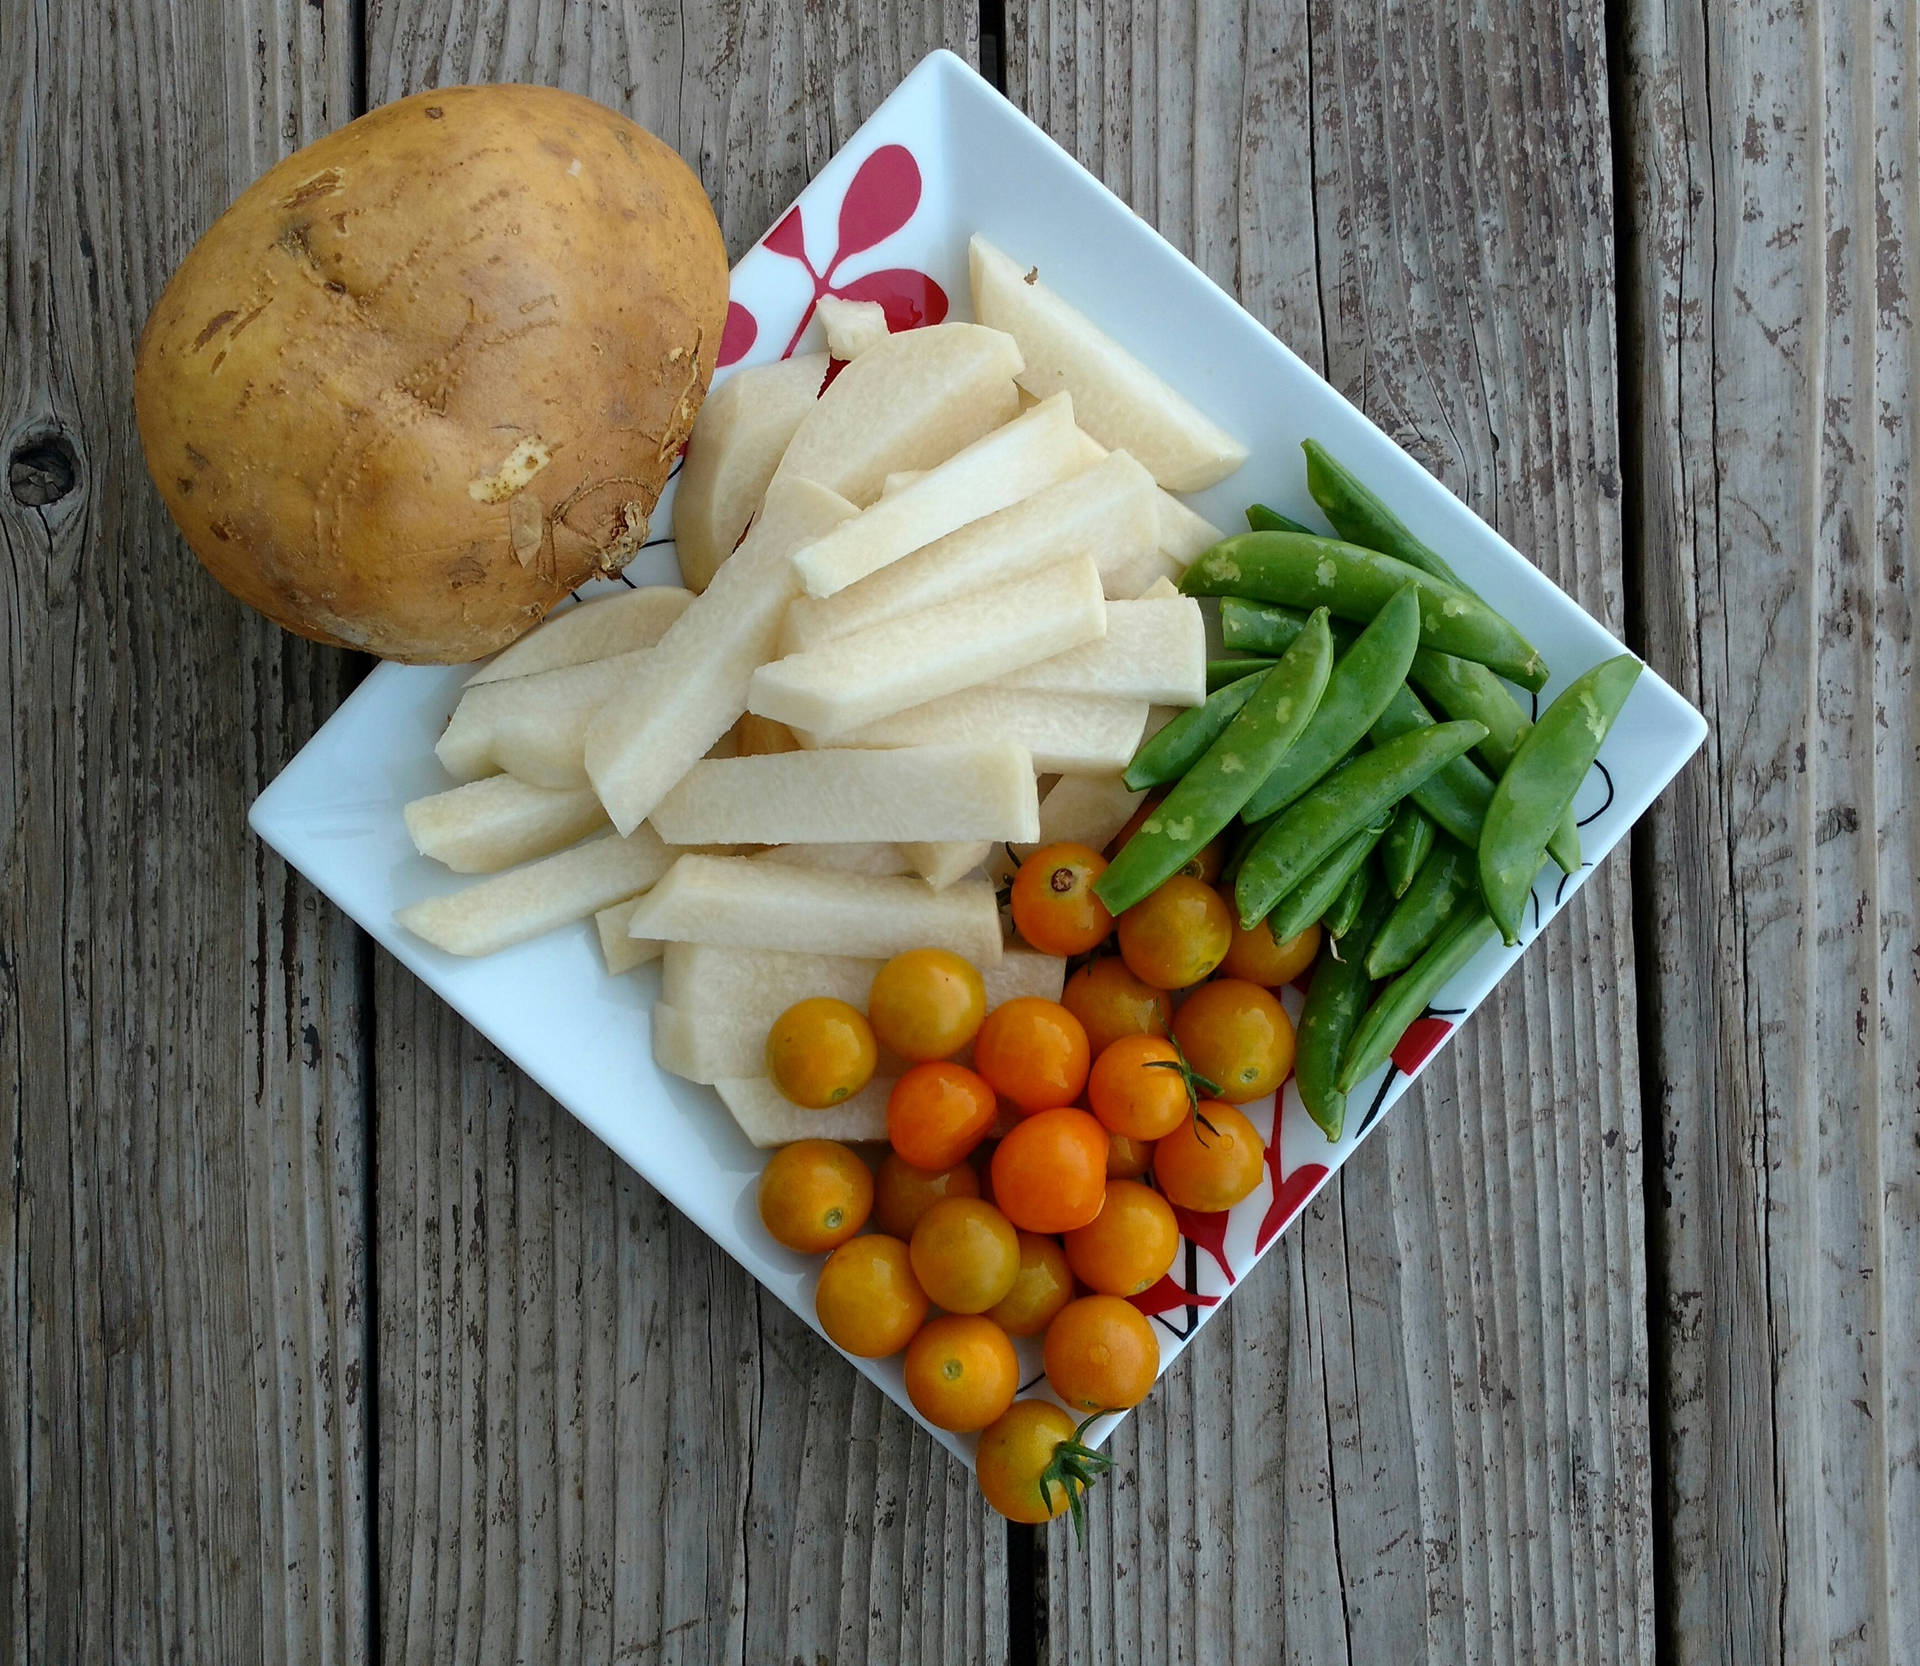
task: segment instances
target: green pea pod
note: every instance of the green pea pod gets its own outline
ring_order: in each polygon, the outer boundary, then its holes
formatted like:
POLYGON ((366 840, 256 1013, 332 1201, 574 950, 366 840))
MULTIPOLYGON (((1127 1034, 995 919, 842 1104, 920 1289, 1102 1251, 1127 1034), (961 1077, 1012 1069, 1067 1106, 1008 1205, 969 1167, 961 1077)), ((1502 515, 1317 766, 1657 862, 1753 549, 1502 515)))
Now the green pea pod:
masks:
POLYGON ((1477 858, 1471 851, 1449 838, 1440 841, 1375 935, 1368 956, 1368 971, 1377 978, 1389 977, 1413 963, 1464 905, 1478 896, 1477 858))
POLYGON ((1383 875, 1391 894, 1397 898, 1404 894, 1432 850, 1436 836, 1436 828, 1431 818, 1411 799, 1402 803, 1380 846, 1383 875))
POLYGON ((1366 734, 1401 686, 1419 639, 1419 595, 1409 584, 1383 607, 1349 650, 1336 661, 1312 723, 1245 805, 1245 819, 1258 820, 1284 809, 1330 772, 1366 734))
POLYGON ((1210 696, 1237 681, 1262 674, 1273 667, 1277 660, 1273 657, 1236 655, 1212 658, 1207 661, 1207 687, 1210 696))
POLYGON ((1278 655, 1287 649, 1305 626, 1308 615, 1300 610, 1228 596, 1221 599, 1219 616, 1224 647, 1233 652, 1278 655))
MULTIPOLYGON (((1449 718, 1483 722, 1490 732, 1477 751, 1496 778, 1505 771, 1533 723, 1504 683, 1483 665, 1424 648, 1415 654, 1408 680, 1424 691, 1449 718)), ((1548 842, 1548 851, 1565 873, 1575 873, 1582 863, 1578 827, 1570 805, 1548 842)))
POLYGON ((1199 758, 1247 702, 1259 684, 1259 675, 1249 675, 1226 685, 1210 695, 1205 704, 1181 712, 1144 743, 1122 776, 1125 785, 1136 791, 1162 785, 1183 775, 1199 758))
POLYGON ((1188 595, 1233 595, 1297 607, 1325 606, 1335 615, 1361 622, 1370 620, 1400 588, 1411 581, 1421 589, 1421 643, 1485 664, 1531 690, 1543 687, 1549 674, 1541 657, 1509 622, 1465 590, 1405 562, 1353 544, 1289 532, 1252 532, 1226 540, 1200 555, 1182 576, 1181 589, 1188 595))
POLYGON ((1517 941, 1525 905, 1548 840, 1593 765, 1599 749, 1644 667, 1632 654, 1624 654, 1597 665, 1572 682, 1547 708, 1520 746, 1487 806, 1478 846, 1480 885, 1488 910, 1509 946, 1517 941))
POLYGON ((1261 919, 1345 838, 1387 813, 1439 767, 1476 744, 1485 731, 1476 723, 1445 723, 1409 733, 1356 757, 1271 821, 1241 867, 1235 886, 1235 899, 1244 927, 1261 919))
POLYGON ((1331 667, 1332 649, 1326 614, 1320 610, 1290 651, 1266 673, 1249 700, 1132 836, 1095 883, 1095 893, 1115 916, 1152 892, 1229 824, 1258 784, 1304 731, 1320 698, 1331 667))
POLYGON ((1275 942, 1286 942, 1319 920, 1333 907, 1357 872, 1361 872, 1391 818, 1383 817, 1345 839, 1286 895, 1280 899, 1265 920, 1275 942))
POLYGON ((1256 503, 1248 507, 1245 513, 1250 530, 1257 531, 1283 531, 1311 533, 1311 529, 1283 514, 1263 504, 1256 503))
POLYGON ((1322 919, 1326 932, 1337 938, 1348 934, 1368 895, 1379 888, 1374 864, 1369 861, 1357 868, 1322 919))
POLYGON ((1439 554, 1412 533, 1380 497, 1314 439, 1304 441, 1309 492, 1341 538, 1400 559, 1464 589, 1468 588, 1439 554))
MULTIPOLYGON (((1443 766, 1411 795, 1415 804, 1442 829, 1467 846, 1477 845, 1482 819, 1493 790, 1493 781, 1468 758, 1462 757, 1443 766)), ((1370 732, 1377 745, 1432 725, 1436 718, 1408 689, 1397 690, 1370 732)))
POLYGON ((1423 1014, 1434 996, 1498 933, 1483 906, 1471 901, 1406 972, 1389 984, 1368 1009, 1345 1050, 1335 1082, 1339 1090, 1346 1093, 1388 1061, 1410 1024, 1423 1014))
POLYGON ((1330 1141, 1341 1139, 1347 1096, 1335 1086, 1342 1055, 1368 1004, 1373 982, 1364 965, 1368 947, 1389 905, 1385 891, 1371 886, 1348 933, 1323 938, 1297 1030, 1295 1081, 1308 1113, 1330 1141))

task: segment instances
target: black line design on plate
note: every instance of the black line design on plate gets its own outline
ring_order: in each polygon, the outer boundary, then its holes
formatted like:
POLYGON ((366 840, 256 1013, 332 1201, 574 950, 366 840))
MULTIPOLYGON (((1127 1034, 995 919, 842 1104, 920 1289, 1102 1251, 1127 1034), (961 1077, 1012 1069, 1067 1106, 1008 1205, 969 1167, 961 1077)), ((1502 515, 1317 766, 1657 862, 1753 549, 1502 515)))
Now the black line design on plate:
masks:
POLYGON ((1388 1093, 1400 1073, 1397 1067, 1391 1064, 1366 1114, 1356 1131, 1356 1139, 1366 1134, 1385 1108, 1388 1093))
POLYGON ((674 535, 670 534, 658 538, 650 539, 645 542, 639 547, 643 550, 675 544, 676 540, 674 535))
POLYGON ((1565 898, 1567 886, 1581 873, 1592 866, 1591 862, 1583 861, 1579 868, 1572 873, 1563 873, 1556 887, 1554 905, 1557 909, 1565 898))
POLYGON ((1589 815, 1578 820, 1577 825, 1584 828, 1606 813, 1614 801, 1615 789, 1611 774, 1604 763, 1597 756, 1593 766, 1600 771, 1607 788, 1607 796, 1602 805, 1589 815))

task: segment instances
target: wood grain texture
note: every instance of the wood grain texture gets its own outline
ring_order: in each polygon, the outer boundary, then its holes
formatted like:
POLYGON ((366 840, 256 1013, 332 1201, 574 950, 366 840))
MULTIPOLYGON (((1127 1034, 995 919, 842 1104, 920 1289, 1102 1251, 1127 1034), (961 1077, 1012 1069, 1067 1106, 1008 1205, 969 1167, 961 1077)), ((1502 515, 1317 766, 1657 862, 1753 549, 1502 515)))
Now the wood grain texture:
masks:
POLYGON ((124 1660, 358 1661, 368 1656, 370 1520, 361 956, 352 931, 247 833, 245 807, 351 685, 348 661, 279 634, 220 593, 174 535, 147 480, 133 424, 131 380, 135 336, 167 273, 230 196, 278 156, 343 116, 359 47, 342 6, 251 0, 181 9, 155 0, 8 8, 0 63, 10 112, 0 142, 8 199, 0 384, 8 480, 0 498, 5 793, 0 1011, 12 1169, 0 1206, 10 1265, 1 1317, 0 1656, 19 1663, 124 1660))
POLYGON ((1706 754, 1652 815, 1635 860, 1655 928, 1646 935, 1650 1063, 1660 1135, 1656 1294, 1668 1422, 1661 1517, 1670 1523, 1667 1655, 1674 1660, 1898 1662, 1920 1657, 1920 1593, 1909 1574, 1920 1536, 1920 1153, 1914 1126, 1920 1087, 1913 637, 1916 342, 1914 240, 1920 229, 1919 80, 1911 6, 1732 0, 1704 12, 1637 0, 1625 9, 1624 95, 1629 122, 1625 314, 1635 378, 1636 562, 1650 652, 1711 719, 1706 754))
MULTIPOLYGON (((380 1389, 380 1631, 391 1661, 995 1661, 1007 1657, 1006 1534, 961 1469, 715 1247, 400 969, 382 957, 376 972, 380 1389)), ((702 174, 737 256, 924 52, 940 44, 973 55, 972 7, 715 6, 668 11, 376 4, 369 17, 373 100, 456 79, 555 80, 617 105, 676 144, 702 174)))
MULTIPOLYGON (((1059 1660, 1648 1660, 1652 1630, 1639 1102, 1627 864, 1612 862, 1570 908, 1127 1427, 1118 1449, 1125 1478, 1098 1498, 1088 1553, 1050 1538, 1048 1658, 1059 1660)), ((1523 1, 1410 9, 1263 3, 1230 9, 1063 1, 1009 10, 1009 89, 1028 111, 1602 619, 1620 625, 1619 470, 1614 396, 1610 155, 1601 8, 1523 1)))

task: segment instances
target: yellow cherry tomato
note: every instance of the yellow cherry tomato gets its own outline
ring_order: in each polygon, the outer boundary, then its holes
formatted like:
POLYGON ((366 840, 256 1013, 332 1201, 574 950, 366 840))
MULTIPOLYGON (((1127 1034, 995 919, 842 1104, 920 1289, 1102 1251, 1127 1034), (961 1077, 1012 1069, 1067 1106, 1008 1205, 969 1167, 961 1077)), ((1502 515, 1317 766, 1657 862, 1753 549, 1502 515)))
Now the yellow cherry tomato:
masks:
POLYGON ((904 1348, 926 1318, 930 1302, 914 1273, 907 1244, 889 1236, 874 1234, 851 1239, 832 1252, 822 1269, 816 1289, 816 1313, 828 1338, 848 1353, 865 1358, 884 1358, 904 1348))
POLYGON ((1203 1100, 1183 1126, 1155 1143, 1154 1176, 1160 1190, 1170 1203, 1199 1212, 1215 1212, 1231 1208, 1253 1192, 1262 1178, 1266 1150, 1253 1124, 1234 1106, 1218 1100, 1203 1100))
POLYGON ((1295 1050, 1295 1031, 1279 1000, 1269 990, 1246 980, 1223 978, 1201 985, 1186 997, 1174 1019, 1174 1036, 1192 1069, 1215 1084, 1219 1097, 1233 1103, 1245 1103, 1276 1091, 1292 1068, 1295 1050))
POLYGON ((819 996, 796 1003, 776 1018, 765 1043, 768 1074, 784 1097, 805 1108, 822 1109, 838 1104, 867 1085, 877 1064, 876 1037, 865 1016, 845 1001, 819 996))
POLYGON ((1109 1180, 1100 1213, 1091 1222, 1064 1235, 1064 1248, 1071 1268, 1080 1281, 1096 1292, 1125 1298, 1151 1288, 1172 1267, 1181 1237, 1171 1206, 1159 1193, 1135 1180, 1109 1180))
POLYGON ((946 1169, 932 1170, 916 1167, 898 1154, 890 1151, 881 1163, 875 1184, 872 1218, 875 1225, 883 1233, 907 1240, 925 1211, 944 1197, 974 1197, 980 1195, 980 1175, 970 1163, 962 1162, 946 1169))
POLYGON ((1068 979, 1060 1002, 1080 1021, 1087 1034, 1091 1056, 1097 1057, 1121 1036, 1138 1035, 1166 1036, 1170 1032, 1172 1005, 1169 994, 1138 979, 1116 955, 1090 961, 1068 979))
POLYGON ((1108 1131, 1149 1143, 1172 1131, 1189 1112, 1193 1101, 1178 1049, 1171 1040, 1148 1036, 1130 1036, 1116 1041, 1095 1059, 1087 1084, 1087 1104, 1108 1131))
POLYGON ((1024 1337, 1039 1334, 1074 1294, 1074 1277, 1062 1244, 1055 1237, 1023 1231, 1019 1231, 1020 1265, 1013 1287, 985 1314, 1010 1335, 1024 1337))
POLYGON ((1266 919, 1249 928, 1241 926, 1235 916, 1232 941, 1219 969, 1226 975, 1271 988, 1291 983, 1313 964, 1323 935, 1319 923, 1314 921, 1286 941, 1275 940, 1266 919))
POLYGON ((900 1057, 917 1062, 949 1058, 972 1040, 987 1012, 984 986, 980 972, 961 956, 942 948, 921 948, 894 956, 876 974, 868 998, 867 1015, 878 1041, 900 1057))
POLYGON ((1020 1269, 1020 1248, 1014 1226, 997 1208, 979 1199, 949 1198, 934 1204, 921 1216, 910 1241, 912 1270, 931 1301, 952 1313, 981 1313, 994 1306, 1011 1291, 1020 1269))
POLYGON ((1049 1383, 1064 1402, 1084 1412, 1120 1410, 1139 1404, 1151 1389, 1159 1371, 1160 1351, 1150 1323, 1132 1304, 1114 1295, 1097 1294, 1067 1304, 1049 1325, 1043 1348, 1044 1364, 1049 1383))
POLYGON ((1230 909, 1213 888, 1198 878, 1178 873, 1119 917, 1118 938, 1123 959, 1136 977, 1158 989, 1181 989, 1201 981, 1218 966, 1230 946, 1232 925, 1230 909))
POLYGON ((794 1142, 775 1151, 762 1172, 757 1193, 758 1209, 768 1232, 782 1245, 803 1253, 827 1253, 853 1237, 867 1223, 874 1197, 874 1181, 863 1160, 847 1146, 835 1141, 812 1139, 794 1142))
POLYGON ((1068 956, 1086 953, 1103 941, 1113 928, 1113 918, 1091 888, 1108 866, 1104 857, 1086 846, 1068 841, 1040 847, 1021 864, 1012 886, 1010 904, 1015 927, 1028 944, 1043 953, 1068 956))
POLYGON ((977 1315, 944 1315, 927 1321, 908 1344, 904 1361, 905 1382, 912 1404, 934 1427, 955 1432, 972 1432, 993 1423, 1009 1408, 1017 1391, 1019 1370, 1015 1352, 1006 1332, 989 1318, 977 1315))
POLYGON ((1073 1446, 1078 1427, 1070 1414, 1050 1401, 1031 1399, 1016 1402, 981 1434, 976 1451, 976 1474, 983 1497, 1003 1518, 1032 1525, 1046 1522, 1066 1512, 1085 1485, 1061 1472, 1061 1448, 1073 1446))
POLYGON ((1107 1175, 1109 1179, 1139 1179, 1149 1172, 1152 1164, 1153 1142, 1141 1140, 1109 1131, 1109 1153, 1107 1163, 1107 1175))

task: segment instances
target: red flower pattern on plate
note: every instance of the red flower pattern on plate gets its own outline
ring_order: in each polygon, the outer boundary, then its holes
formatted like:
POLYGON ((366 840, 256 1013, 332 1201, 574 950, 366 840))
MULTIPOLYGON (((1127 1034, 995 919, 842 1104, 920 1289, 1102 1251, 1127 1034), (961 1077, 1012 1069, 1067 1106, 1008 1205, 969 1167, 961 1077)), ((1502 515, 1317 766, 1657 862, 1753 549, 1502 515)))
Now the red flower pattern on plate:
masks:
MULTIPOLYGON (((871 249, 906 226, 919 205, 922 193, 921 172, 909 149, 896 143, 879 147, 861 163, 840 206, 835 253, 824 271, 816 271, 807 256, 803 212, 796 204, 763 239, 765 249, 799 263, 813 282, 814 294, 802 314, 782 357, 793 355, 819 300, 827 295, 882 304, 890 331, 898 331, 943 321, 949 309, 948 295, 930 275, 907 268, 887 268, 837 284, 835 274, 846 259, 871 249)), ((731 302, 718 360, 721 366, 735 363, 750 350, 759 336, 760 322, 741 303, 731 302)))

